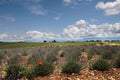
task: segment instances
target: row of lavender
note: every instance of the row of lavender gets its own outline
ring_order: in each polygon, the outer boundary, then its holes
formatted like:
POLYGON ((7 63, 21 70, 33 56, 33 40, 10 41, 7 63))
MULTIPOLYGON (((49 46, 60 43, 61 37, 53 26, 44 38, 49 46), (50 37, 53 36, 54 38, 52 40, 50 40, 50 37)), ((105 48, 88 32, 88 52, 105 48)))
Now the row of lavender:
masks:
POLYGON ((99 59, 94 62, 94 64, 92 63, 88 66, 90 69, 105 70, 109 70, 110 67, 119 67, 120 65, 118 65, 120 61, 119 59, 120 51, 120 46, 108 46, 110 45, 98 46, 93 45, 91 46, 67 46, 63 47, 55 46, 48 47, 32 48, 27 48, 1 49, 0 52, 0 64, 3 69, 1 70, 5 70, 7 73, 4 77, 8 80, 15 80, 19 78, 26 77, 31 80, 35 77, 48 75, 52 74, 55 70, 56 65, 60 70, 61 68, 61 72, 67 73, 69 74, 73 73, 77 73, 82 69, 83 69, 86 64, 83 63, 91 62, 92 59, 94 55, 98 55, 100 56, 99 59), (86 60, 82 60, 82 53, 85 52, 87 53, 87 57, 86 60), (105 65, 101 67, 101 65, 105 65), (92 64, 92 67, 91 65, 92 64))

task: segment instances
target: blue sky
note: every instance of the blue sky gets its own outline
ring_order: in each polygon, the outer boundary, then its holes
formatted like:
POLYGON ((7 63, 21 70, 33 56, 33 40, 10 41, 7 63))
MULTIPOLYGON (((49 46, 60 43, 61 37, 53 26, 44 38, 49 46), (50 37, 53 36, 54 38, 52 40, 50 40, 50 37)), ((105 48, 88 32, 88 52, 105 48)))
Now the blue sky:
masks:
POLYGON ((88 38, 97 37, 95 38, 117 37, 118 40, 120 36, 120 0, 0 0, 0 39, 1 41, 5 41, 5 40, 9 41, 14 40, 12 41, 27 40, 51 40, 55 39, 60 40, 74 40, 88 38))

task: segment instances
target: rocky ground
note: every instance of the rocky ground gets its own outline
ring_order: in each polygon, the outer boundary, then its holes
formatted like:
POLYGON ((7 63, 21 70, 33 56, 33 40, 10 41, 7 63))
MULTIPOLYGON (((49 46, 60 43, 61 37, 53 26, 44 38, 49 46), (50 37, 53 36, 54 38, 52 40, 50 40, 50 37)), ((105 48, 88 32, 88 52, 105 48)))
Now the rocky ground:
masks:
MULTIPOLYGON (((78 74, 71 74, 71 75, 60 73, 55 73, 49 76, 41 77, 33 79, 36 80, 120 80, 120 69, 113 68, 108 71, 101 71, 103 72, 99 71, 93 70, 95 71, 91 70, 83 70, 78 74)), ((26 79, 21 79, 24 80, 28 80, 26 79)))

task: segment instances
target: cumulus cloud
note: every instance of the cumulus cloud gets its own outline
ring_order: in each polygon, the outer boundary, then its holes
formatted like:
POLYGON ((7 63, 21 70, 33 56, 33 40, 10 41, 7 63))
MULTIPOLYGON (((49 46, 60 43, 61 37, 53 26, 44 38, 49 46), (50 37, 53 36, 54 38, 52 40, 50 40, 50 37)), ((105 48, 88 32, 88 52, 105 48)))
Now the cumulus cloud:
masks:
POLYGON ((100 9, 104 11, 106 15, 110 16, 111 15, 115 15, 120 14, 120 0, 114 0, 116 1, 104 3, 103 1, 99 2, 98 3, 96 6, 97 9, 100 9))
POLYGON ((56 35, 50 32, 48 33, 37 31, 29 31, 27 32, 26 33, 26 37, 29 39, 57 39, 61 36, 57 35, 56 35))
POLYGON ((80 20, 76 22, 75 25, 78 26, 84 26, 88 23, 84 20, 80 20))
POLYGON ((4 39, 8 37, 10 35, 3 33, 5 34, 0 34, 0 39, 4 39))
POLYGON ((12 39, 16 40, 20 40, 25 38, 22 36, 17 35, 13 34, 3 33, 4 34, 0 34, 0 40, 14 40, 12 39))
POLYGON ((57 40, 55 39, 59 40, 57 39, 62 40, 74 40, 88 38, 93 38, 91 37, 96 38, 94 37, 98 38, 111 37, 120 37, 120 22, 114 23, 115 24, 104 23, 100 25, 92 24, 91 24, 88 22, 84 20, 80 20, 76 21, 73 25, 70 25, 65 28, 64 28, 62 33, 58 35, 51 32, 47 32, 49 33, 33 30, 35 31, 28 31, 22 35, 7 34, 7 33, 0 34, 0 40, 52 40, 54 39, 57 40))
POLYGON ((72 25, 70 25, 66 28, 63 30, 62 37, 69 39, 76 39, 88 37, 116 37, 120 36, 120 23, 111 24, 105 23, 100 25, 90 24, 84 20, 80 20, 75 23, 75 24, 72 25), (82 22, 83 23, 84 21, 84 24, 75 25, 77 24, 76 23, 80 23, 81 23, 82 22))
POLYGON ((57 35, 50 32, 48 33, 37 31, 27 31, 27 32, 23 34, 25 35, 20 35, 10 34, 6 33, 0 34, 0 40, 11 40, 20 41, 33 40, 47 40, 60 39, 60 35, 57 35))
POLYGON ((11 22, 15 22, 16 21, 14 17, 8 16, 0 16, 0 18, 2 18, 11 22))

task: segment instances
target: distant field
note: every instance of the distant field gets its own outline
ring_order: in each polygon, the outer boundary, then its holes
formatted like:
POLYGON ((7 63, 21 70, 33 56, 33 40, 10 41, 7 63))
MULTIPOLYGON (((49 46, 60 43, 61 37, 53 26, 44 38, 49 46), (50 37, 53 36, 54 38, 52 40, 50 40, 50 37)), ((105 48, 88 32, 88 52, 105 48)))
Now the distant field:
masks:
POLYGON ((120 41, 116 41, 118 42, 54 42, 56 43, 50 42, 45 43, 41 42, 0 42, 0 49, 9 48, 20 48, 33 47, 43 47, 56 46, 73 46, 86 45, 91 45, 104 44, 113 44, 120 45, 120 41))
POLYGON ((108 42, 111 44, 120 44, 120 41, 115 41, 117 42, 108 42))

